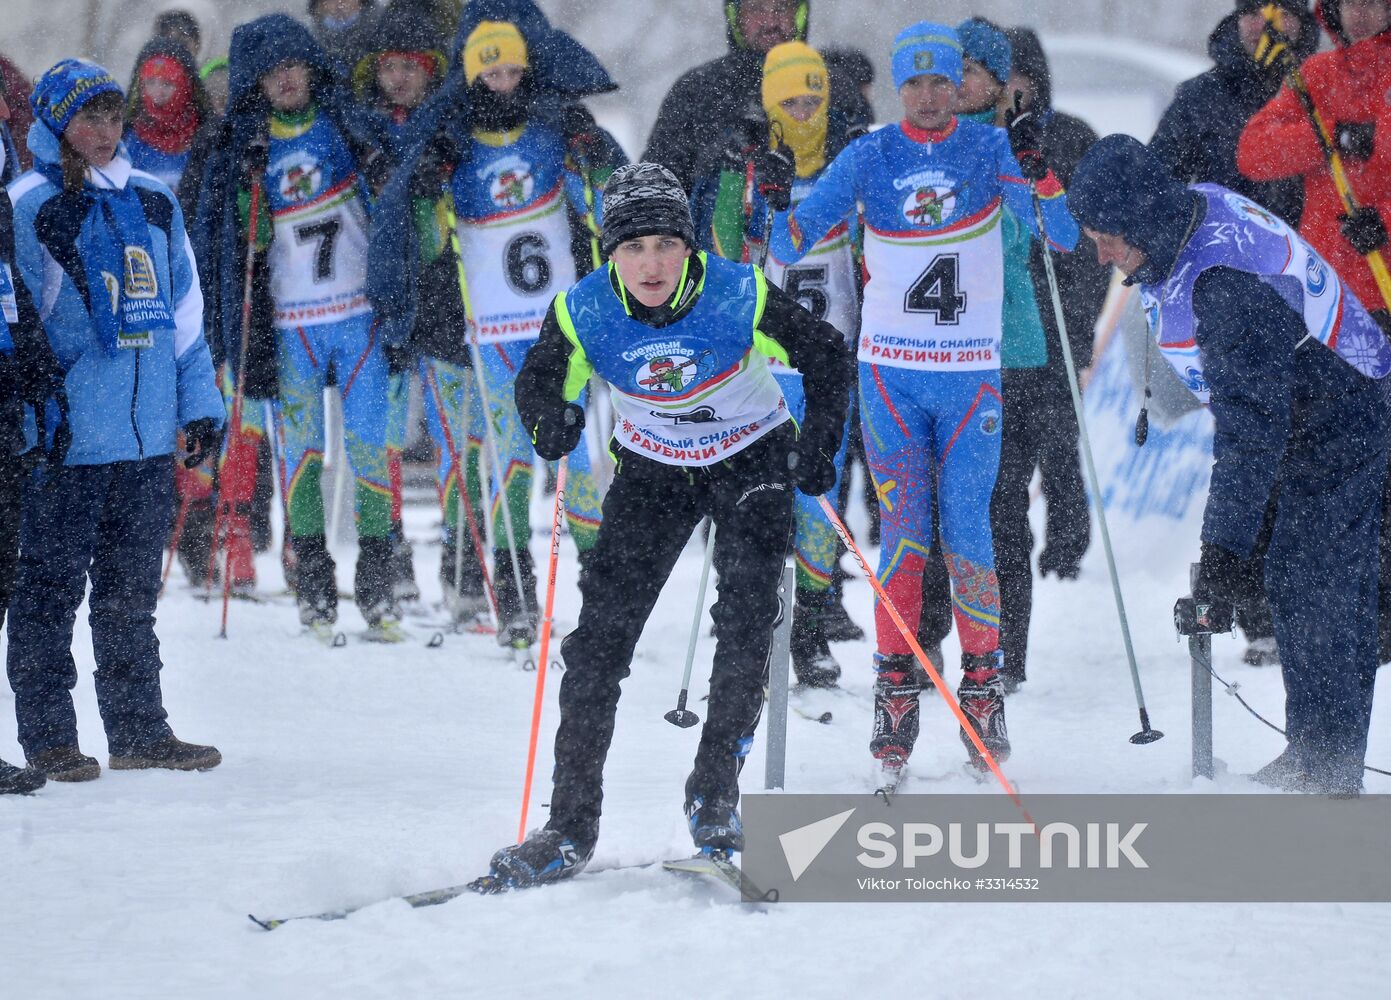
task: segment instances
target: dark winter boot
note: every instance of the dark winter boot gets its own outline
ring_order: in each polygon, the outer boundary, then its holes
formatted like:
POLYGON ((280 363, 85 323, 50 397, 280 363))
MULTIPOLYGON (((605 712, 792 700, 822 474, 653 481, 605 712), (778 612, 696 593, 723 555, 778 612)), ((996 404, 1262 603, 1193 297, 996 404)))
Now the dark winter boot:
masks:
POLYGON ((393 550, 392 540, 388 537, 364 537, 359 539, 359 552, 354 574, 354 598, 370 629, 378 627, 387 619, 396 620, 397 614, 394 595, 393 550))
POLYGON ((581 845, 566 835, 549 829, 532 832, 523 843, 506 847, 494 854, 490 866, 490 878, 499 883, 498 888, 525 888, 557 882, 574 876, 584 869, 592 853, 592 846, 581 845))
POLYGON ((487 615, 489 608, 481 569, 473 551, 467 548, 462 553, 458 552, 454 539, 446 540, 442 549, 439 576, 446 609, 455 623, 466 624, 474 622, 487 615))
POLYGON ((494 587, 498 605, 499 622, 497 636, 498 645, 516 648, 526 648, 536 643, 539 618, 536 580, 529 551, 522 550, 517 553, 522 575, 522 589, 519 593, 509 550, 499 549, 494 552, 494 587))
POLYGON ((694 773, 686 782, 686 800, 684 809, 695 847, 702 853, 721 852, 742 852, 744 844, 741 823, 737 807, 737 787, 733 795, 701 793, 695 791, 696 777, 694 773))
MULTIPOLYGON (((996 652, 984 655, 962 654, 963 679, 958 689, 957 697, 964 714, 982 743, 998 763, 1008 759, 1011 750, 1005 722, 1004 705, 1004 690, 998 667, 1000 654, 996 652)), ((965 731, 960 730, 961 739, 968 751, 970 763, 981 771, 988 770, 988 765, 965 731)))
POLYGON ((189 771, 205 771, 216 767, 223 761, 220 752, 214 747, 187 743, 172 736, 147 747, 121 755, 112 754, 108 760, 111 770, 158 769, 189 771))
POLYGON ((835 688, 842 669, 831 653, 823 627, 828 596, 826 592, 797 588, 795 597, 790 645, 793 667, 798 683, 809 688, 835 688))
POLYGON ((894 782, 911 754, 919 733, 919 688, 913 677, 914 657, 908 653, 881 657, 876 664, 876 678, 874 690, 874 721, 870 747, 872 756, 879 761, 888 778, 894 782))
POLYGON ((337 618, 337 588, 335 566, 322 535, 294 536, 292 541, 295 569, 296 594, 301 623, 307 626, 335 623, 337 618))
POLYGON ((865 639, 865 633, 850 617, 843 603, 843 582, 845 575, 838 565, 834 568, 831 586, 829 590, 822 623, 822 630, 828 642, 859 641, 865 639))
POLYGON ((99 777, 101 769, 97 759, 82 754, 78 746, 74 744, 52 748, 28 759, 28 766, 43 773, 48 780, 64 782, 83 782, 93 780, 99 777))
POLYGON ((1243 662, 1252 666, 1279 665, 1280 659, 1278 646, 1273 636, 1267 636, 1251 640, 1243 654, 1243 662))
POLYGON ((1252 781, 1275 790, 1297 792, 1306 790, 1311 782, 1303 753, 1292 745, 1288 745, 1277 757, 1259 769, 1250 776, 1252 781))
POLYGON ((418 602, 421 597, 421 592, 415 578, 412 546, 405 537, 403 525, 399 521, 393 523, 390 537, 391 545, 391 559, 393 579, 393 597, 398 607, 404 603, 418 602))
POLYGON ((178 541, 177 550, 178 561, 191 587, 204 588, 219 581, 210 577, 216 577, 216 569, 212 559, 212 549, 215 515, 215 507, 209 499, 190 502, 178 541))
POLYGON ((0 794, 29 794, 43 787, 47 781, 44 772, 34 767, 19 768, 0 759, 0 794))

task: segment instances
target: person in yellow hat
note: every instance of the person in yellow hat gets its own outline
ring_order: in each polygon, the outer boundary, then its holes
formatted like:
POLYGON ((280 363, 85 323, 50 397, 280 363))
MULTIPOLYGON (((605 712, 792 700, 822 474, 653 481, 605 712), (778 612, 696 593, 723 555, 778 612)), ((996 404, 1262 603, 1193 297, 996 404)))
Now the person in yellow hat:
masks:
MULTIPOLYGON (((719 172, 697 184, 696 201, 707 221, 699 234, 717 254, 734 260, 763 260, 768 209, 765 195, 751 181, 754 152, 774 147, 793 159, 795 180, 789 193, 793 205, 806 195, 827 164, 849 140, 850 128, 829 106, 829 77, 823 57, 806 43, 792 40, 769 49, 764 61, 760 95, 767 122, 748 122, 721 151, 719 172)), ((795 551, 797 582, 792 635, 793 666, 799 682, 807 687, 834 687, 841 669, 830 650, 826 627, 828 614, 844 613, 831 589, 838 555, 838 540, 814 498, 797 494, 795 551)), ((853 216, 834 229, 799 263, 791 267, 770 256, 763 262, 767 278, 853 342, 858 325, 860 279, 855 253, 859 226, 853 216)), ((800 373, 774 359, 770 362, 794 416, 799 420, 806 405, 800 373)), ((837 495, 847 447, 843 438, 836 455, 837 483, 831 495, 837 495)))
MULTIPOLYGON (((516 21, 464 20, 456 42, 453 71, 402 142, 422 152, 411 165, 412 217, 419 220, 422 200, 435 208, 438 257, 431 261, 426 239, 418 238, 421 264, 413 313, 420 318, 443 316, 465 304, 469 322, 429 322, 434 333, 416 337, 428 424, 440 449, 439 482, 446 526, 440 575, 447 606, 455 622, 468 623, 488 610, 479 539, 484 533, 477 519, 468 527, 470 510, 483 517, 478 460, 485 440, 492 443, 498 464, 489 463, 494 533, 493 577, 500 643, 523 651, 537 640, 538 584, 529 551, 533 428, 524 427, 513 402, 516 373, 539 334, 551 299, 594 265, 589 230, 608 173, 624 157, 576 100, 615 87, 589 52, 519 3, 516 21), (456 236, 461 269, 449 249, 456 236), (590 75, 577 78, 570 70, 585 66, 590 75), (460 502, 460 483, 467 484, 467 504, 460 502)), ((592 546, 600 518, 600 491, 584 445, 570 458, 567 516, 582 563, 592 546)), ((384 266, 393 263, 389 245, 383 253, 384 266)))

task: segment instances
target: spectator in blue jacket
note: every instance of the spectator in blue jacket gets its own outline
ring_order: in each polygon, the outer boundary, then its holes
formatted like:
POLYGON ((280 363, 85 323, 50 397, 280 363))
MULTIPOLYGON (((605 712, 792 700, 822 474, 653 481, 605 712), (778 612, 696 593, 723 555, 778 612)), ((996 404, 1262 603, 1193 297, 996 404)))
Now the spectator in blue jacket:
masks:
POLYGON ((1133 138, 1112 135, 1093 145, 1072 176, 1071 207, 1105 264, 1113 264, 1140 286, 1142 303, 1161 352, 1215 418, 1214 463, 1203 523, 1200 571, 1194 598, 1239 605, 1262 583, 1250 563, 1272 489, 1280 482, 1273 532, 1262 574, 1272 608, 1286 691, 1287 749, 1252 777, 1262 784, 1289 790, 1341 794, 1359 792, 1377 667, 1378 538, 1391 418, 1391 346, 1385 335, 1327 262, 1287 224, 1251 200, 1212 183, 1188 187, 1170 177, 1163 163, 1133 138))
POLYGON ((163 548, 172 517, 173 467, 177 429, 183 428, 192 465, 217 448, 225 414, 202 329, 203 305, 196 268, 178 201, 164 184, 132 168, 121 139, 125 95, 108 70, 71 58, 55 65, 39 80, 30 101, 37 119, 27 138, 36 166, 8 188, 14 206, 17 277, 37 304, 56 365, 50 395, 35 408, 27 439, 43 453, 25 487, 18 580, 9 611, 8 676, 15 695, 20 741, 29 763, 56 781, 86 781, 99 776, 99 763, 81 753, 71 693, 78 677, 71 653, 73 623, 91 575, 90 622, 94 645, 96 691, 113 769, 161 768, 206 770, 221 762, 217 749, 179 741, 166 721, 158 675, 162 667, 153 625, 163 548))

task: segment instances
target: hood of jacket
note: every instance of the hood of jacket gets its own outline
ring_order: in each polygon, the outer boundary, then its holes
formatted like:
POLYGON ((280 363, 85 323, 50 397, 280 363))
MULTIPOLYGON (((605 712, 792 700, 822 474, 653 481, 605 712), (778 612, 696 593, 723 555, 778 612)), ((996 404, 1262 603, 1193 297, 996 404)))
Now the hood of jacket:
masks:
POLYGON ((287 14, 279 13, 267 15, 237 27, 232 34, 229 57, 230 63, 228 116, 248 110, 265 108, 265 103, 258 86, 260 78, 286 60, 295 59, 305 62, 312 69, 311 92, 317 96, 325 86, 334 86, 338 81, 334 64, 324 49, 305 25, 287 14))
POLYGON ((351 80, 353 92, 359 100, 367 99, 375 89, 375 60, 384 53, 391 52, 427 53, 435 58, 435 87, 445 77, 449 64, 446 54, 446 40, 436 27, 432 19, 413 6, 398 9, 392 8, 378 23, 377 29, 372 36, 372 44, 352 69, 351 80))
POLYGON ((553 27, 533 0, 472 0, 465 9, 450 54, 450 82, 465 87, 462 51, 469 36, 482 21, 508 22, 516 26, 526 42, 533 93, 548 92, 560 97, 574 99, 615 90, 619 87, 594 55, 567 33, 553 27))
POLYGON ((1164 280, 1185 244, 1199 197, 1171 175, 1164 163, 1139 141, 1127 135, 1109 135, 1093 145, 1075 169, 1068 192, 1069 207, 1080 226, 1105 234, 1118 235, 1146 255, 1147 261, 1133 277, 1149 284, 1164 280))
POLYGON ((132 121, 140 113, 140 70, 146 61, 157 56, 167 57, 176 61, 182 69, 190 83, 193 104, 196 110, 199 126, 207 122, 212 115, 211 106, 199 69, 192 56, 184 46, 168 38, 153 38, 144 45, 137 55, 127 91, 127 114, 132 121))
MULTIPOLYGON (((725 13, 727 43, 730 51, 747 50, 746 45, 738 30, 738 14, 743 0, 720 0, 725 13)), ((806 42, 809 32, 810 0, 799 0, 795 14, 796 24, 793 40, 806 42)), ((759 53, 760 61, 763 54, 759 53)))

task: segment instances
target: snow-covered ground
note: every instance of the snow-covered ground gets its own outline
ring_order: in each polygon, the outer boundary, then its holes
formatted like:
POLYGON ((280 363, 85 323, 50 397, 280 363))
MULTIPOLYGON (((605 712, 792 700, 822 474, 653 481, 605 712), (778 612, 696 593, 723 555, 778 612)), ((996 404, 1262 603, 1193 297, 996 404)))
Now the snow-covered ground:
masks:
MULTIPOLYGON (((895 996, 1384 996, 1383 950, 1391 930, 1391 905, 789 905, 752 913, 715 890, 647 870, 598 874, 558 887, 413 911, 399 901, 370 906, 343 923, 294 923, 267 935, 245 917, 315 912, 461 882, 485 871, 490 854, 515 836, 535 675, 516 668, 488 636, 450 636, 442 649, 351 645, 335 651, 298 636, 291 606, 235 604, 228 639, 216 640, 218 608, 195 601, 176 573, 160 612, 166 703, 181 737, 218 744, 226 763, 208 774, 104 772, 100 781, 0 799, 0 998, 408 997, 895 996)), ((1113 525, 1151 718, 1168 737, 1148 747, 1129 744, 1137 719, 1101 550, 1094 545, 1079 582, 1038 584, 1028 684, 1008 704, 1014 754, 1005 771, 1029 792, 1189 792, 1188 659, 1170 628, 1170 610, 1196 549, 1195 507, 1181 520, 1118 521, 1113 525)), ((701 554, 690 544, 649 624, 622 701, 607 773, 604 829, 595 865, 651 860, 690 851, 681 811, 682 785, 700 730, 677 730, 660 718, 674 703, 701 554)), ((867 790, 871 645, 838 644, 846 691, 805 703, 833 711, 831 725, 789 718, 788 790, 802 792, 867 790)), ((1282 742, 1221 694, 1215 698, 1217 752, 1233 773, 1250 771, 1278 753, 1282 742)), ((1278 671, 1241 666, 1239 640, 1216 640, 1216 665, 1260 710, 1279 720, 1283 699, 1278 671)), ((964 756, 945 706, 926 696, 918 773, 948 771, 964 756)), ((83 614, 74 651, 83 676, 76 694, 84 750, 106 758, 90 680, 91 648, 83 614)), ((407 509, 419 577, 436 596, 435 514, 425 506, 407 509)), ((531 825, 544 821, 559 670, 550 671, 531 825)), ((563 628, 577 618, 573 548, 564 542, 556 613, 563 628)), ((1368 760, 1391 764, 1391 703, 1378 701, 1368 760)), ((16 760, 10 691, 0 684, 0 756, 16 760)), ((846 588, 854 618, 871 623, 871 590, 858 576, 846 588)), ((1124 426, 1099 436, 1105 468, 1122 467, 1124 426)), ((907 791, 986 792, 964 777, 908 784, 907 791)), ((692 705, 699 709, 713 641, 703 638, 692 705)), ((761 746, 745 769, 745 790, 762 785, 761 746)), ((281 585, 277 561, 263 556, 259 568, 267 589, 281 585)), ((1368 791, 1391 793, 1391 779, 1369 774, 1368 791)), ((533 524, 549 526, 548 500, 538 497, 533 524)), ((339 580, 350 580, 350 552, 341 552, 339 580)), ((1198 790, 1241 787, 1230 775, 1198 790)), ((357 611, 345 604, 344 625, 360 628, 357 611)))

